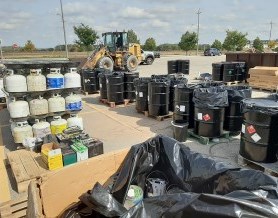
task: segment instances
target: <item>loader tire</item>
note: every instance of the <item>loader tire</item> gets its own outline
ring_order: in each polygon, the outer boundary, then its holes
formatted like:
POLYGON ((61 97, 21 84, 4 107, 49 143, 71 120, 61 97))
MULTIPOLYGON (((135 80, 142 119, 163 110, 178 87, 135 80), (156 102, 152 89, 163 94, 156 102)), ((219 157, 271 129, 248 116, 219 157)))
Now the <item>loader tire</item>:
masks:
POLYGON ((109 70, 111 73, 113 70, 113 68, 114 64, 112 59, 108 57, 104 57, 100 58, 97 64, 97 68, 101 68, 109 70))
POLYGON ((136 71, 138 67, 138 63, 139 65, 137 57, 133 55, 130 55, 126 57, 124 61, 124 65, 125 69, 126 70, 130 72, 132 71, 136 71))

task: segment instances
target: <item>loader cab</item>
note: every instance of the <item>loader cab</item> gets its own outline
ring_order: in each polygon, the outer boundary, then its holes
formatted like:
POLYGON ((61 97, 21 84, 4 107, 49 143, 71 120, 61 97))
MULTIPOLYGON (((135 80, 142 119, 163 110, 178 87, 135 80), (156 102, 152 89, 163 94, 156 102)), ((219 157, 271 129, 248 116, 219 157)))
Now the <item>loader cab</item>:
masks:
POLYGON ((110 52, 123 51, 128 51, 129 43, 128 44, 127 32, 108 32, 102 34, 103 38, 104 44, 108 49, 110 52))

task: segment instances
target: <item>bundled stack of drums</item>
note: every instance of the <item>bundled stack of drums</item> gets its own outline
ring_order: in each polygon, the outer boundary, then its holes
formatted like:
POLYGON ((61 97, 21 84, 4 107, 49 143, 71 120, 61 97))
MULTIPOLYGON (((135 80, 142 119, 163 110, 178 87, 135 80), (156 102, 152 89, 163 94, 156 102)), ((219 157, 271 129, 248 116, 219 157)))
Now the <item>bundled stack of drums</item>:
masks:
POLYGON ((212 66, 212 80, 214 81, 233 82, 238 81, 240 82, 246 80, 248 75, 247 76, 246 63, 244 62, 220 62, 218 63, 213 63, 212 66))
POLYGON ((116 104, 125 102, 124 101, 124 99, 128 99, 130 102, 134 102, 136 100, 136 96, 134 83, 133 81, 137 78, 139 78, 139 73, 137 72, 112 72, 112 73, 105 71, 106 72, 101 72, 98 74, 100 91, 100 98, 103 99, 107 99, 108 102, 115 102, 116 104))
POLYGON ((94 69, 85 69, 81 71, 81 79, 82 89, 83 91, 88 93, 89 94, 93 94, 98 92, 99 91, 100 91, 99 74, 103 75, 103 74, 111 72, 103 68, 96 68, 94 69))
POLYGON ((271 163, 277 161, 278 143, 278 136, 277 132, 278 120, 278 99, 269 97, 270 98, 254 98, 246 99, 242 101, 242 107, 244 115, 244 118, 242 126, 240 148, 240 155, 247 159, 258 162, 271 163))
POLYGON ((173 74, 178 73, 187 74, 188 76, 189 72, 190 66, 190 61, 188 60, 171 60, 167 62, 168 70, 168 74, 173 74))
POLYGON ((206 137, 211 138, 216 138, 222 135, 224 130, 228 131, 232 134, 239 134, 241 130, 241 125, 243 121, 243 115, 241 111, 241 101, 247 98, 251 98, 251 88, 246 86, 217 86, 219 87, 200 88, 194 90, 193 101, 195 105, 194 112, 194 131, 197 135, 206 137))
POLYGON ((51 133, 56 134, 56 132, 49 131, 51 126, 44 118, 50 116, 54 113, 59 113, 67 111, 73 112, 75 114, 82 109, 82 101, 80 96, 73 93, 71 93, 62 97, 59 93, 59 91, 50 91, 54 93, 49 97, 47 90, 66 88, 79 88, 81 85, 81 81, 80 76, 77 72, 76 68, 70 68, 68 73, 62 75, 59 68, 51 68, 49 73, 45 78, 40 69, 30 70, 30 74, 27 78, 23 75, 15 75, 12 70, 5 78, 5 88, 10 94, 26 92, 27 94, 32 93, 32 97, 24 97, 10 98, 8 101, 8 108, 11 118, 14 122, 11 124, 11 128, 15 143, 23 143, 23 140, 28 137, 43 137, 51 132, 51 133), (35 124, 31 121, 34 117, 42 119, 35 121, 35 124), (34 124, 32 128, 30 124, 34 124))

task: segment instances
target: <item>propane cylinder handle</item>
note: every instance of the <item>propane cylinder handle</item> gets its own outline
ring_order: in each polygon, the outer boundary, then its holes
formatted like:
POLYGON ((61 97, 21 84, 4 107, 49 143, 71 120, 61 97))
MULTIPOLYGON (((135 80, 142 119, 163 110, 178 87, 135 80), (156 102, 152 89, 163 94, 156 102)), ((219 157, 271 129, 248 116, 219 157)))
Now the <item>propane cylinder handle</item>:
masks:
POLYGON ((39 123, 39 119, 35 119, 35 123, 39 123))

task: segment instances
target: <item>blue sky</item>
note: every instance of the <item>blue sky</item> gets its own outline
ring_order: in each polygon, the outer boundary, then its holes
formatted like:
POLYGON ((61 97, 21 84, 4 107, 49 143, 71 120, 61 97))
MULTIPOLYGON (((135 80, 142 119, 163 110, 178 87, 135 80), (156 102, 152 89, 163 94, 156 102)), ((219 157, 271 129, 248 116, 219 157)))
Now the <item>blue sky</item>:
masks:
MULTIPOLYGON (((148 37, 154 37, 158 44, 167 42, 170 43, 175 43, 179 42, 181 35, 186 31, 197 31, 197 18, 196 11, 200 8, 202 12, 200 19, 200 43, 211 43, 216 39, 223 41, 227 29, 233 30, 237 30, 248 33, 248 38, 251 40, 258 36, 262 39, 269 39, 270 22, 272 19, 273 23, 272 39, 278 39, 278 15, 277 11, 278 5, 278 0, 209 0, 139 0, 141 1, 129 0, 63 0, 66 28, 68 43, 72 43, 76 38, 73 32, 73 26, 82 22, 97 30, 99 34, 106 31, 129 29, 133 29, 137 34, 143 43, 148 37)), ((17 42, 21 47, 29 39, 33 41, 37 47, 43 48, 48 47, 53 47, 58 44, 63 44, 63 36, 59 0, 0 0, 0 37, 3 41, 3 45, 10 45, 17 42)))

